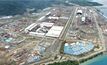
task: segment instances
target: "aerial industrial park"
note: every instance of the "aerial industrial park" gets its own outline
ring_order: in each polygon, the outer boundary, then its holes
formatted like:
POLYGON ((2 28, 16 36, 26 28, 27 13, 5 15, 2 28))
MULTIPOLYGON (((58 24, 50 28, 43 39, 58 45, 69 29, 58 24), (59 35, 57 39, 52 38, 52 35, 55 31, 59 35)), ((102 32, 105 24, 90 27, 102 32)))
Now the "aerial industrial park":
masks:
POLYGON ((79 63, 86 59, 91 58, 97 55, 101 54, 106 51, 106 47, 107 31, 107 25, 106 20, 95 8, 87 6, 86 7, 78 6, 66 6, 62 5, 64 6, 53 6, 43 10, 43 11, 37 13, 27 14, 25 16, 7 17, 0 18, 0 52, 1 52, 0 56, 3 57, 4 60, 13 61, 17 64, 15 65, 47 65, 56 62, 61 62, 69 60, 74 61, 78 61, 79 63))

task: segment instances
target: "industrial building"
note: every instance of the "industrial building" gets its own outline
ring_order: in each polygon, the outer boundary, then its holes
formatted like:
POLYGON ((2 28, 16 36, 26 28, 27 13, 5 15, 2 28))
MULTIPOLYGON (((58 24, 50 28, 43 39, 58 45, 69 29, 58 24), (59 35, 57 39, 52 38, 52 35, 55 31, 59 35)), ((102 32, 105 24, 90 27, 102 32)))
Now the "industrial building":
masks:
POLYGON ((29 35, 36 36, 45 36, 43 35, 54 37, 59 37, 61 33, 62 29, 63 31, 63 26, 54 26, 54 23, 43 22, 38 24, 34 23, 32 24, 25 29, 25 33, 28 33, 29 35))
POLYGON ((29 33, 27 34, 34 36, 39 35, 37 36, 41 35, 39 36, 44 36, 53 25, 54 23, 43 22, 41 23, 37 23, 39 24, 34 23, 29 26, 25 29, 25 33, 29 33))
POLYGON ((47 36, 55 37, 59 37, 61 33, 61 32, 63 29, 63 27, 61 26, 53 26, 46 35, 47 36))

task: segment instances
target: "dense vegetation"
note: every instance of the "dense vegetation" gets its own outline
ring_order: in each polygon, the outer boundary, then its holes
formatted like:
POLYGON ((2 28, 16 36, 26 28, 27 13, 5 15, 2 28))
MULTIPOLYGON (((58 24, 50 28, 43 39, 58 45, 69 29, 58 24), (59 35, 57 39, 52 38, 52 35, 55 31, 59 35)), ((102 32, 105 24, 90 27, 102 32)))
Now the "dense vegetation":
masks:
MULTIPOLYGON (((59 4, 70 5, 67 3, 65 3, 65 0, 0 0, 0 13, 1 17, 3 15, 11 15, 22 14, 27 11, 25 10, 28 8, 35 8, 35 11, 34 12, 38 11, 37 10, 46 8, 51 6, 55 4, 59 4)), ((103 5, 96 2, 90 2, 90 0, 89 1, 85 0, 68 0, 68 1, 79 5, 86 6, 92 6, 96 5, 94 6, 103 5)))
POLYGON ((0 0, 0 15, 11 15, 22 14, 27 11, 25 10, 28 8, 35 8, 35 12, 39 9, 43 9, 47 7, 52 6, 54 4, 55 4, 56 1, 54 0, 0 0))
POLYGON ((47 64, 50 65, 78 65, 80 64, 76 61, 66 61, 62 62, 59 62, 51 64, 47 64))

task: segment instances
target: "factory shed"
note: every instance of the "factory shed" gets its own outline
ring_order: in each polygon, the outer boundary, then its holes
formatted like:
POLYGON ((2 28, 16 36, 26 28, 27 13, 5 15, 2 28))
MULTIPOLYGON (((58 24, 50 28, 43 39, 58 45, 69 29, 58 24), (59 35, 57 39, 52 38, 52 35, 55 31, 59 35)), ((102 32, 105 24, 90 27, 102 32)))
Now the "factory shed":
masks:
POLYGON ((43 22, 39 25, 42 27, 46 26, 47 27, 51 27, 55 24, 53 23, 43 22))
POLYGON ((38 25, 35 23, 33 23, 25 29, 26 34, 28 32, 30 31, 28 30, 31 30, 36 26, 38 25))
POLYGON ((59 17, 50 17, 52 16, 48 17, 50 19, 59 19, 59 17))

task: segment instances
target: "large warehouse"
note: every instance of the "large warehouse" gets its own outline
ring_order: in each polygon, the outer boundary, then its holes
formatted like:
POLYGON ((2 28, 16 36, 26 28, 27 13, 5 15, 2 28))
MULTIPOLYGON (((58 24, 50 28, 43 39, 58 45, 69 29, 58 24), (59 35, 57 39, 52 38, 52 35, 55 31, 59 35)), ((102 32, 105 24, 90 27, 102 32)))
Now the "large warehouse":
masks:
POLYGON ((51 37, 59 37, 63 29, 63 26, 54 26, 54 23, 44 22, 40 23, 37 23, 39 24, 34 23, 29 26, 25 29, 25 33, 28 33, 29 35, 36 36, 46 36, 44 35, 51 37))

